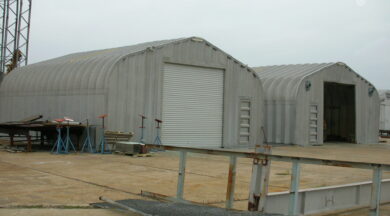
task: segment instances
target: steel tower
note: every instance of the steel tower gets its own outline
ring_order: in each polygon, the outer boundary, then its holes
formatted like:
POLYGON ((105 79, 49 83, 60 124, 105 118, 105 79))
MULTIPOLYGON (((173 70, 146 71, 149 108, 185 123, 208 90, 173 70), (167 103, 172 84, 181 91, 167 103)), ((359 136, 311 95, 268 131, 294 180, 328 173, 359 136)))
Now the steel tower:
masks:
POLYGON ((26 65, 28 61, 28 52, 29 44, 30 28, 31 10, 32 0, 0 0, 0 10, 1 40, 0 67, 0 72, 7 73, 13 69, 17 67, 22 65, 26 65))

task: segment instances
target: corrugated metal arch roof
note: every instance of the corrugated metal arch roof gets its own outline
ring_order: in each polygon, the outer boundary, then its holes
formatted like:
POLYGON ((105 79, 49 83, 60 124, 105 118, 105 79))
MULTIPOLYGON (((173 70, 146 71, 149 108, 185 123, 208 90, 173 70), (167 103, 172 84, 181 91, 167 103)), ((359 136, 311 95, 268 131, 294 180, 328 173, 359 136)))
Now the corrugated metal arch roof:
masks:
POLYGON ((60 94, 66 91, 67 94, 72 94, 72 91, 82 92, 92 90, 101 90, 105 88, 107 78, 116 62, 125 56, 142 52, 150 48, 163 46, 172 43, 188 39, 189 38, 179 38, 181 39, 166 40, 143 43, 124 47, 84 52, 67 55, 18 68, 5 76, 0 88, 0 92, 11 92, 15 93, 22 92, 50 92, 55 91, 60 94))
POLYGON ((57 95, 60 94, 101 93, 107 86, 107 81, 114 65, 121 59, 128 56, 143 52, 149 49, 159 48, 170 44, 183 42, 189 40, 206 43, 206 44, 223 53, 249 71, 257 78, 256 72, 250 68, 202 38, 198 37, 183 38, 150 42, 142 43, 134 45, 123 47, 100 50, 76 53, 40 62, 15 69, 9 74, 5 76, 0 87, 0 94, 13 94, 11 95, 25 94, 31 92, 39 92, 42 94, 56 92, 57 95))
MULTIPOLYGON (((262 81, 266 96, 266 99, 271 100, 281 100, 290 101, 294 100, 297 96, 299 87, 301 86, 303 80, 314 74, 334 65, 344 66, 350 71, 360 76, 345 64, 346 63, 338 62, 336 63, 323 63, 303 64, 281 65, 268 66, 256 67, 253 68, 262 81)), ((371 87, 373 85, 370 83, 371 87)))

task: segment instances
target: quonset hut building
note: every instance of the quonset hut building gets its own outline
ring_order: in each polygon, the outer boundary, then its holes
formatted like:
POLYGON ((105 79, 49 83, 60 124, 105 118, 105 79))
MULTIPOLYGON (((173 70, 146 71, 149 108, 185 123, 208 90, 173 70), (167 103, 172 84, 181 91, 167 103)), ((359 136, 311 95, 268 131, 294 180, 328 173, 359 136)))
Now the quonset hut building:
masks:
POLYGON ((265 94, 265 125, 267 142, 274 144, 294 144, 306 146, 311 145, 319 145, 329 142, 370 143, 378 143, 379 111, 379 94, 373 85, 354 71, 344 63, 325 63, 323 64, 301 64, 258 67, 254 68, 262 81, 265 94))
POLYGON ((205 40, 197 37, 159 41, 118 48, 72 54, 30 65, 16 69, 4 77, 0 87, 0 122, 13 121, 41 113, 47 120, 66 116, 79 121, 87 119, 93 124, 100 124, 97 116, 108 113, 107 130, 135 132, 138 137, 141 123, 140 113, 147 117, 145 124, 145 142, 153 143, 157 133, 154 118, 163 120, 161 135, 163 144, 170 145, 202 147, 249 147, 262 142, 261 127, 262 127, 263 93, 261 82, 254 71, 205 40))

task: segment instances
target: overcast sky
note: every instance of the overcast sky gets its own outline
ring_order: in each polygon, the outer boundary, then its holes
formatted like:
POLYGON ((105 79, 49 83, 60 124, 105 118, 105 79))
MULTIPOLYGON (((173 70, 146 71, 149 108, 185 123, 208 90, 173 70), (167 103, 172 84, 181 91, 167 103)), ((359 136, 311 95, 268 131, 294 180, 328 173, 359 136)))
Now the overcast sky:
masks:
POLYGON ((302 0, 298 1, 284 0, 171 0, 33 0, 30 46, 30 63, 36 62, 76 52, 123 46, 149 41, 194 36, 201 36, 249 66, 258 66, 282 64, 315 63, 343 61, 380 89, 385 88, 390 89, 390 0, 302 0))

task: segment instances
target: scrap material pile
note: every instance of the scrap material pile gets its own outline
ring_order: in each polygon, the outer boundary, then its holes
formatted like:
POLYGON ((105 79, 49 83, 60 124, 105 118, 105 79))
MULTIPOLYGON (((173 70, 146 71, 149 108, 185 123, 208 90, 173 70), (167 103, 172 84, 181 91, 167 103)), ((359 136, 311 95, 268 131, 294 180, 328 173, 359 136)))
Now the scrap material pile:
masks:
MULTIPOLYGON (((17 121, 0 123, 0 138, 3 138, 0 143, 1 144, 7 144, 3 148, 10 152, 17 152, 24 151, 31 152, 33 144, 40 144, 41 149, 53 145, 52 152, 61 153, 68 153, 69 150, 85 150, 92 153, 98 151, 95 141, 101 140, 98 142, 101 143, 102 139, 104 140, 104 149, 114 150, 121 151, 121 148, 116 149, 118 143, 130 141, 134 134, 131 132, 111 131, 107 131, 102 128, 104 132, 99 134, 99 139, 95 137, 97 127, 87 124, 86 125, 69 118, 65 117, 62 119, 56 119, 52 121, 48 120, 42 120, 43 116, 41 114, 17 121), (89 145, 85 145, 87 140, 89 145), (8 139, 10 141, 6 141, 4 138, 8 139), (91 130, 93 127, 94 131, 91 130)), ((102 147, 99 143, 99 148, 103 148, 102 147)))

